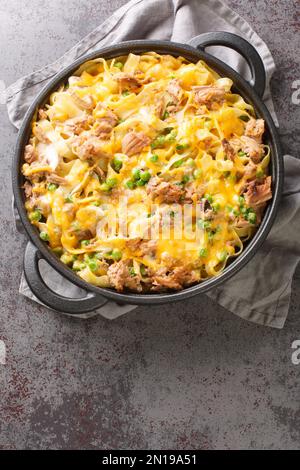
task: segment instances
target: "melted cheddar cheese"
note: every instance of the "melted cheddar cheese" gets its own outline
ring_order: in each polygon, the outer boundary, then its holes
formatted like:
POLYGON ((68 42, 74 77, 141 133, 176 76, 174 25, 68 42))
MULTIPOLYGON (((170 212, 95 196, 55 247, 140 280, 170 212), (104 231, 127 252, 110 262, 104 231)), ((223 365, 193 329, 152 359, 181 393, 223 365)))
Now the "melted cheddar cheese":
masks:
POLYGON ((262 181, 267 175, 270 151, 261 141, 262 133, 252 107, 239 95, 231 91, 232 81, 217 74, 202 61, 194 64, 183 58, 149 53, 106 60, 100 58, 83 64, 67 83, 52 94, 44 108, 38 111, 32 123, 32 133, 24 155, 25 162, 22 169, 25 180, 26 206, 30 220, 38 228, 41 237, 60 258, 86 281, 98 286, 147 292, 181 288, 219 274, 225 267, 229 259, 239 255, 245 241, 251 237, 260 221, 263 204, 248 204, 244 192, 251 182, 262 181))

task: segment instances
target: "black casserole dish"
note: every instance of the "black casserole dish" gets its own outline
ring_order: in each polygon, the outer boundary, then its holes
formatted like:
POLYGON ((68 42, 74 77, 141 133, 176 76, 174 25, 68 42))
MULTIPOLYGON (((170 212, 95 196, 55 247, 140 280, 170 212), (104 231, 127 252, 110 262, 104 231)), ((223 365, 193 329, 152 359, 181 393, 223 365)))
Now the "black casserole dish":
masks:
POLYGON ((265 73, 263 64, 257 52, 247 41, 233 34, 220 32, 202 34, 194 39, 187 45, 163 41, 136 41, 126 42, 102 49, 80 58, 53 78, 37 97, 26 114, 18 136, 15 156, 12 171, 14 196, 20 217, 30 240, 25 253, 24 265, 25 275, 29 285, 34 293, 43 303, 56 310, 73 314, 78 314, 91 311, 103 305, 110 299, 120 303, 143 304, 158 304, 185 299, 219 285, 234 274, 246 264, 256 252, 261 244, 265 239, 275 219, 281 192, 283 180, 283 162, 278 135, 272 119, 262 100, 265 87, 265 73), (264 119, 266 127, 265 140, 266 144, 270 146, 271 152, 270 170, 272 178, 272 191, 273 197, 266 210, 262 221, 256 233, 240 256, 233 261, 219 276, 205 280, 199 284, 186 288, 181 291, 155 294, 120 293, 110 289, 102 288, 92 285, 80 278, 57 258, 40 239, 37 229, 30 222, 24 205, 23 178, 21 170, 23 162, 24 149, 30 135, 32 119, 37 108, 43 106, 50 94, 68 79, 79 67, 84 62, 99 57, 107 59, 133 53, 138 54, 149 51, 153 51, 158 53, 184 57, 191 62, 196 62, 202 59, 219 74, 232 79, 235 91, 254 107, 258 117, 264 119), (39 259, 44 259, 63 276, 78 286, 87 291, 87 296, 80 299, 71 299, 58 295, 48 288, 42 279, 39 270, 39 259), (240 75, 220 60, 205 52, 205 47, 212 45, 221 45, 229 47, 237 51, 248 61, 252 74, 251 83, 247 83, 240 75))

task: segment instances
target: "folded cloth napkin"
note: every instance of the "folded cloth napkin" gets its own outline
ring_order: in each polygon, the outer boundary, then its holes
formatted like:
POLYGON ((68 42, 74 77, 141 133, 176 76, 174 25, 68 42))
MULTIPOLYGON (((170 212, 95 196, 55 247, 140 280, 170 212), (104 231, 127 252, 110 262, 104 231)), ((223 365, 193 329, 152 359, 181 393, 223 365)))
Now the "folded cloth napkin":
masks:
MULTIPOLYGON (((264 99, 277 125, 277 121, 270 92, 269 83, 275 67, 270 51, 262 40, 244 20, 219 0, 131 0, 117 11, 107 20, 55 62, 19 80, 6 90, 8 112, 11 122, 18 128, 26 112, 33 99, 50 78, 82 55, 100 48, 120 41, 136 39, 165 39, 184 43, 201 33, 213 30, 229 31, 244 37, 255 46, 264 63, 267 76, 267 86, 264 99)), ((257 254, 241 271, 220 287, 212 290, 207 295, 227 309, 245 319, 261 324, 279 328, 283 327, 288 312, 292 278, 300 257, 300 247, 297 239, 300 228, 300 161, 290 156, 285 156, 285 184, 283 198, 276 221, 266 241, 257 254)), ((82 290, 71 284, 54 271, 48 264, 42 265, 42 274, 46 283, 54 290, 68 296, 78 297, 82 296, 82 290)), ((248 72, 245 62, 237 53, 226 48, 213 48, 212 52, 246 77, 248 72)), ((111 302, 92 314, 100 314, 107 318, 115 318, 136 307, 131 305, 121 306, 111 302)), ((37 301, 22 275, 20 293, 37 301)))

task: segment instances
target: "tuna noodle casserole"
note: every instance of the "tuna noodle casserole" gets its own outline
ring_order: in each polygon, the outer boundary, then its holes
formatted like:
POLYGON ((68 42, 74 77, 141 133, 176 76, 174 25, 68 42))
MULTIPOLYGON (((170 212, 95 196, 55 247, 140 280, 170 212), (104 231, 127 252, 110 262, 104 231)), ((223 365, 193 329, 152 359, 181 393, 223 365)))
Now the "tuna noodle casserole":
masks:
POLYGON ((202 61, 194 64, 183 58, 149 52, 142 55, 130 55, 111 60, 97 59, 86 63, 69 79, 67 84, 53 93, 44 107, 38 110, 32 124, 32 133, 24 155, 23 174, 25 178, 24 189, 29 220, 39 229, 40 236, 60 259, 86 281, 97 286, 140 292, 178 290, 219 274, 231 258, 240 255, 245 242, 251 238, 260 223, 266 203, 271 197, 271 178, 268 174, 270 151, 262 142, 265 121, 256 118, 252 107, 239 95, 231 92, 232 80, 219 76, 202 61))

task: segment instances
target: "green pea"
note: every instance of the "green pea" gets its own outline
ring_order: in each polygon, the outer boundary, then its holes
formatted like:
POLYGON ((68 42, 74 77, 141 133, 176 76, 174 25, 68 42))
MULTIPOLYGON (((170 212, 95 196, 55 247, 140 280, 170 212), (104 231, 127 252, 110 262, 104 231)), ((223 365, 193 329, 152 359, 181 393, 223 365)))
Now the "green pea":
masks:
POLYGON ((121 169, 123 164, 123 163, 121 159, 117 157, 114 157, 113 161, 112 162, 112 167, 118 174, 121 169))
POLYGON ((128 268, 130 276, 134 277, 136 274, 136 273, 133 267, 130 267, 128 268))
POLYGON ((114 65, 116 67, 120 69, 120 70, 123 69, 123 65, 124 66, 122 62, 115 62, 114 65))
POLYGON ((58 187, 58 185, 53 183, 49 183, 51 184, 48 184, 48 189, 50 192, 54 192, 58 187))
POLYGON ((238 156, 243 157, 247 155, 244 151, 239 151, 238 154, 238 156))
POLYGON ((150 161, 154 163, 158 161, 159 158, 157 154, 153 154, 149 159, 150 161))
POLYGON ((93 258, 88 261, 88 266, 92 272, 93 272, 97 271, 98 267, 98 263, 96 259, 93 258))
POLYGON ((240 209, 241 214, 245 217, 246 217, 248 213, 248 209, 244 206, 241 206, 240 209))
POLYGON ((150 179, 151 177, 151 173, 148 171, 143 171, 145 172, 141 173, 140 179, 145 182, 147 183, 150 179))
POLYGON ((62 258, 60 258, 63 263, 69 265, 74 261, 74 256, 68 253, 64 253, 61 257, 62 258))
POLYGON ((131 93, 129 92, 131 91, 125 90, 122 92, 122 96, 126 97, 127 96, 131 93))
POLYGON ((90 244, 90 240, 82 240, 81 243, 82 246, 88 246, 90 244))
POLYGON ((128 188, 132 190, 136 187, 136 183, 134 181, 130 180, 128 180, 125 184, 128 188))
POLYGON ((146 185, 147 183, 147 181, 145 181, 141 179, 137 181, 136 184, 136 185, 140 187, 146 185))
POLYGON ((29 219, 32 221, 40 221, 40 220, 42 216, 41 212, 38 209, 34 211, 29 214, 29 219))
POLYGON ((112 256, 113 260, 118 261, 122 258, 122 252, 118 249, 113 249, 112 253, 111 254, 111 258, 112 256))
POLYGON ((166 139, 168 142, 172 142, 175 141, 177 135, 177 131, 172 129, 168 135, 167 134, 166 139))
POLYGON ((222 250, 224 251, 219 252, 217 256, 220 261, 220 262, 224 262, 226 259, 228 255, 228 252, 226 250, 222 250))
POLYGON ((46 231, 42 231, 41 233, 40 231, 40 238, 44 241, 49 241, 49 236, 47 232, 46 231))
POLYGON ((79 260, 75 260, 73 264, 72 269, 76 271, 80 271, 84 269, 86 266, 85 262, 79 260))
POLYGON ((108 185, 107 182, 105 182, 100 185, 100 190, 107 192, 111 190, 111 186, 108 185))
POLYGON ((110 178, 106 180, 106 183, 110 189, 116 186, 118 182, 118 179, 116 178, 110 178))
POLYGON ((136 168, 132 170, 132 177, 134 181, 138 181, 140 179, 141 175, 141 170, 137 168, 136 168))
POLYGON ((218 203, 213 203, 212 206, 214 212, 218 212, 220 209, 220 204, 218 203))
POLYGON ((253 211, 249 212, 247 215, 247 219, 251 224, 255 224, 257 219, 256 213, 253 211))
POLYGON ((199 251, 199 256, 202 257, 206 257, 208 253, 207 249, 205 248, 201 248, 199 251))
POLYGON ((161 135, 157 137, 156 138, 151 144, 151 148, 154 149, 158 147, 160 147, 164 145, 166 141, 166 136, 162 135, 161 135))

